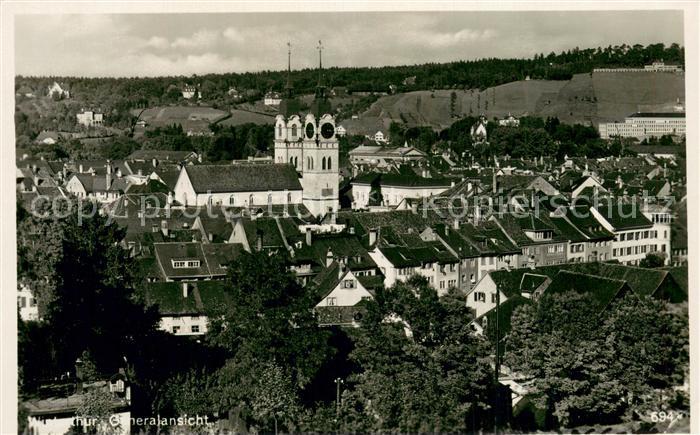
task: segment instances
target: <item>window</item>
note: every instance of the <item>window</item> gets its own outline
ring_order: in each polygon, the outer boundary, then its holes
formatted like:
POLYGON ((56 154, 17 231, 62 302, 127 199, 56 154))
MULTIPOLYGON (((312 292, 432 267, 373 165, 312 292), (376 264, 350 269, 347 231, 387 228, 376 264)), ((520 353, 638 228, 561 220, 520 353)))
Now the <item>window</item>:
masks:
POLYGON ((295 138, 297 135, 297 127, 296 125, 292 125, 292 138, 295 138))
POLYGON ((32 297, 30 298, 29 299, 29 305, 30 307, 34 307, 38 304, 36 304, 36 299, 32 297))
POLYGON ((471 275, 470 273, 470 281, 471 283, 475 283, 476 282, 475 277, 476 276, 472 273, 471 275))
POLYGON ((291 193, 287 193, 287 203, 290 204, 292 203, 292 197, 291 193))
POLYGON ((548 246, 547 251, 549 253, 554 253, 555 251, 555 246, 548 246))
POLYGON ((496 302, 497 304, 497 293, 492 293, 491 296, 491 302, 495 304, 496 302))
POLYGON ((335 297, 328 297, 327 300, 327 306, 336 306, 337 302, 337 298, 335 297))
POLYGON ((282 135, 282 125, 278 125, 277 134, 278 137, 281 137, 282 135))
POLYGON ((26 297, 18 297, 18 303, 20 308, 25 308, 26 306, 26 297))
POLYGON ((556 246, 556 251, 559 253, 563 253, 565 249, 564 250, 565 246, 562 244, 556 246))
POLYGON ((248 203, 251 207, 254 203, 254 195, 252 194, 249 195, 249 201, 248 203))
POLYGON ((172 329, 173 334, 177 334, 179 332, 180 328, 180 326, 173 326, 172 329))
POLYGON ((231 195, 229 198, 229 205, 232 206, 235 204, 235 199, 234 195, 231 195))
POLYGON ((480 302, 478 301, 485 302, 486 302, 486 294, 483 292, 476 292, 475 295, 475 301, 480 302))
POLYGON ((322 159, 322 170, 325 170, 326 168, 326 159, 324 156, 322 159))
POLYGON ((188 261, 187 263, 187 267, 189 267, 193 268, 200 267, 200 262, 199 260, 195 260, 193 261, 188 261))
POLYGON ((272 194, 268 194, 267 200, 267 204, 269 205, 272 204, 272 194))
POLYGON ((440 288, 440 289, 444 289, 445 287, 445 281, 443 280, 441 280, 439 284, 440 288))
POLYGON ((355 288, 355 284, 354 280, 350 279, 343 281, 343 288, 350 289, 355 288))

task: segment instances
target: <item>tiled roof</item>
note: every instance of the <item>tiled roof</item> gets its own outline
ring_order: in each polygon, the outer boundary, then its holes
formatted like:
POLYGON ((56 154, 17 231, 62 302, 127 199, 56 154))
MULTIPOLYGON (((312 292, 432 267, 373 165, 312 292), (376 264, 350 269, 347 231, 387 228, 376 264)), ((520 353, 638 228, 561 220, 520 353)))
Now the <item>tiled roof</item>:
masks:
POLYGON ((161 282, 147 283, 143 292, 146 305, 157 305, 160 315, 206 315, 217 309, 230 303, 230 298, 226 291, 227 283, 223 281, 198 281, 196 282, 188 282, 188 296, 184 298, 183 289, 183 283, 175 282, 161 282))
POLYGON ((216 276, 222 276, 226 274, 225 265, 234 260, 243 250, 242 245, 221 243, 217 244, 204 244, 196 242, 169 242, 167 243, 154 243, 155 255, 159 266, 164 276, 169 279, 182 278, 210 278, 216 276), (173 268, 173 261, 199 261, 199 267, 173 268))
POLYGON ((416 175, 388 173, 367 173, 359 176, 352 182, 355 184, 369 184, 378 183, 383 186, 414 187, 444 187, 446 188, 450 186, 450 181, 442 177, 436 178, 424 178, 416 175))
POLYGON ((155 158, 159 161, 180 162, 192 157, 196 154, 192 151, 181 151, 159 150, 136 150, 129 155, 126 159, 133 160, 147 160, 149 161, 155 158))
POLYGON ((291 164, 239 164, 237 165, 206 165, 186 166, 185 170, 196 193, 246 192, 251 191, 256 192, 279 191, 296 191, 302 189, 297 172, 291 164))
POLYGON ((562 270, 554 278, 552 282, 545 291, 545 294, 561 293, 569 291, 586 294, 591 296, 598 309, 602 311, 614 299, 622 292, 630 288, 624 280, 614 279, 603 277, 562 270))
POLYGON ((617 230, 628 230, 640 228, 649 228, 653 226, 652 222, 647 219, 635 204, 629 204, 618 202, 619 203, 602 204, 595 209, 617 230))

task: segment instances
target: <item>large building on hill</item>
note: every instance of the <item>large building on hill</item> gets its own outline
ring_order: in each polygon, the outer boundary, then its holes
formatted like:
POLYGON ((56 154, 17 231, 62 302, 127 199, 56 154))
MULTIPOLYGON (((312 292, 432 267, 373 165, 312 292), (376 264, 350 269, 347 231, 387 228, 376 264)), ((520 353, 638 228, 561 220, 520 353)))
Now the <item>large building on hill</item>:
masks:
POLYGON ((275 119, 274 160, 277 164, 291 164, 301 175, 301 184, 303 192, 303 203, 312 214, 318 216, 337 211, 339 206, 339 150, 335 119, 332 113, 330 102, 326 95, 326 90, 321 81, 322 64, 319 62, 319 81, 316 88, 314 100, 307 113, 301 113, 299 101, 293 97, 293 91, 289 79, 285 88, 285 95, 279 106, 279 113, 275 119))
POLYGON ((627 117, 624 122, 612 122, 599 124, 599 130, 601 138, 608 139, 615 136, 624 137, 633 137, 641 140, 651 137, 659 137, 665 135, 680 136, 684 136, 686 131, 686 124, 685 113, 681 112, 671 112, 667 113, 635 113, 627 117))

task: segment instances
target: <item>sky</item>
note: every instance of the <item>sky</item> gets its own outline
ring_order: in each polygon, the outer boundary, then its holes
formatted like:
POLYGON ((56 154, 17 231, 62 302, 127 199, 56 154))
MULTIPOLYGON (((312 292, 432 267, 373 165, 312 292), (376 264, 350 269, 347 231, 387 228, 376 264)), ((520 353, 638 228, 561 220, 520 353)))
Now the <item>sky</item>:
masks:
POLYGON ((558 52, 576 47, 583 48, 623 44, 676 43, 683 45, 683 11, 626 11, 406 12, 150 14, 17 15, 15 19, 15 70, 18 75, 46 76, 123 77, 203 74, 287 69, 287 41, 292 44, 292 69, 315 67, 318 62, 317 42, 322 39, 324 66, 369 66, 400 65, 475 59, 487 57, 522 58, 541 53, 558 52))

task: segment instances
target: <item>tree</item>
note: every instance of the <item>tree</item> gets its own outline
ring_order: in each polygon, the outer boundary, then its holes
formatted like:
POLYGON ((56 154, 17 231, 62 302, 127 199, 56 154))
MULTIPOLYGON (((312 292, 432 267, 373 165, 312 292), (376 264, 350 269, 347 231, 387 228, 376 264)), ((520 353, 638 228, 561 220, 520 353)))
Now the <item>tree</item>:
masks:
POLYGON ((468 326, 470 314, 461 295, 453 294, 440 298, 424 278, 414 277, 389 289, 377 291, 375 300, 369 304, 361 332, 357 334, 351 358, 359 364, 361 372, 348 379, 350 385, 343 397, 341 409, 341 431, 458 432, 472 432, 489 424, 488 414, 493 373, 488 364, 488 349, 485 342, 473 336, 468 326), (406 329, 411 330, 412 338, 406 336, 406 329), (397 323, 385 322, 388 318, 397 320, 397 323))
POLYGON ((536 401, 553 418, 556 426, 571 427, 584 424, 611 423, 630 418, 631 412, 644 409, 654 390, 680 384, 687 367, 687 342, 682 331, 684 321, 668 312, 662 303, 629 292, 625 295, 619 296, 603 309, 594 298, 595 290, 591 289, 590 293, 571 292, 554 294, 545 293, 537 302, 517 307, 511 319, 512 329, 506 340, 505 365, 523 377, 534 379, 534 388, 539 395, 536 401))
POLYGON ((293 273, 289 272, 287 259, 280 255, 269 255, 265 252, 244 253, 229 270, 227 292, 231 301, 211 316, 209 339, 211 343, 228 351, 231 356, 218 375, 219 401, 224 411, 243 404, 252 407, 250 392, 255 390, 256 386, 251 384, 251 370, 257 370, 262 362, 268 362, 281 368, 294 388, 301 390, 310 384, 319 369, 334 351, 328 345, 329 333, 320 329, 312 309, 315 304, 315 295, 311 288, 300 285, 293 273))
POLYGON ((646 254, 645 258, 640 262, 640 267, 654 268, 663 267, 665 264, 666 256, 665 252, 655 251, 654 252, 650 252, 646 254))
POLYGON ((45 320, 51 327, 55 368, 70 372, 76 359, 86 349, 90 352, 98 369, 104 372, 113 372, 124 364, 123 358, 135 352, 143 344, 142 340, 155 330, 157 316, 154 310, 146 310, 133 299, 133 289, 136 279, 136 269, 127 251, 117 244, 124 238, 124 231, 114 223, 108 224, 107 218, 94 213, 90 216, 89 205, 86 210, 75 211, 62 222, 62 252, 55 266, 57 281, 54 298, 48 305, 45 320))
MULTIPOLYGON (((113 410, 114 397, 108 389, 100 388, 93 388, 84 393, 81 403, 76 410, 77 421, 83 423, 83 428, 88 433, 104 435, 121 433, 124 429, 110 420, 113 410)), ((74 424, 73 429, 78 433, 84 433, 82 429, 77 429, 74 424)))

